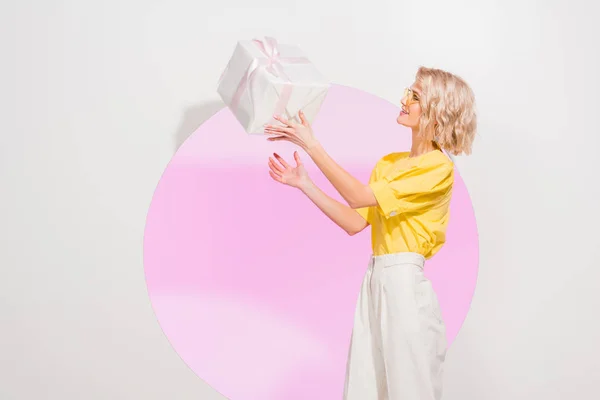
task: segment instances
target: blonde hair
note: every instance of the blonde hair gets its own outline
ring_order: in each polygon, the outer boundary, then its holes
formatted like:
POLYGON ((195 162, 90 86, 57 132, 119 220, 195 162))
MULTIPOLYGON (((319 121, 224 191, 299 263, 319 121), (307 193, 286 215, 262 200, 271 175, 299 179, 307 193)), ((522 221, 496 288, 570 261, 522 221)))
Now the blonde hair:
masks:
POLYGON ((420 97, 421 113, 419 124, 420 134, 437 143, 441 148, 454 155, 471 154, 472 143, 476 134, 477 125, 474 93, 465 81, 458 76, 442 70, 423 67, 419 67, 416 76, 416 81, 420 84, 422 92, 420 97))

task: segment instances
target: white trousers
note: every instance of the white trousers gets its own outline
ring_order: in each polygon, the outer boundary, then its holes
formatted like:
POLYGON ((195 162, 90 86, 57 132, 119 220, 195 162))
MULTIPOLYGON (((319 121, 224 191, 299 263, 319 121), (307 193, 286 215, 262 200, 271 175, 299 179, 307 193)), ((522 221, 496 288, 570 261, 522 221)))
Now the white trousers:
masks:
POLYGON ((430 281, 422 274, 426 258, 416 253, 397 253, 378 256, 372 256, 360 290, 357 302, 347 364, 344 392, 344 400, 440 400, 442 395, 443 369, 447 346, 445 325, 442 318, 437 298, 430 281))

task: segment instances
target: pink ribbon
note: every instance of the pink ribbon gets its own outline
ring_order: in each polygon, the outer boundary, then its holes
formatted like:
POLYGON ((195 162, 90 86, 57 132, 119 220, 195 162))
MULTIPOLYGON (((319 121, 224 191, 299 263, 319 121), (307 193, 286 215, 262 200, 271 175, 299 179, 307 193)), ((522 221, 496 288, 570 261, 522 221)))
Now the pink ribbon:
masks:
POLYGON ((281 57, 276 39, 266 36, 264 41, 256 39, 252 41, 267 58, 254 59, 245 72, 237 88, 230 105, 231 109, 235 111, 239 104, 240 99, 246 88, 252 86, 256 72, 261 68, 263 68, 274 76, 282 79, 285 81, 283 89, 274 111, 275 116, 283 113, 291 96, 292 90, 291 81, 284 71, 283 63, 294 64, 300 64, 311 63, 306 57, 281 57))

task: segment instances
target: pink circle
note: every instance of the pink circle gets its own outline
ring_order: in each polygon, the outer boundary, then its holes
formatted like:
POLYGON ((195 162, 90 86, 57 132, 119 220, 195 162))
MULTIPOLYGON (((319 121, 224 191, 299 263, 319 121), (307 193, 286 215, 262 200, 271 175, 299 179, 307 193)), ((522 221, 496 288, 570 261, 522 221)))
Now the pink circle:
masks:
MULTIPOLYGON (((299 191, 275 182, 268 175, 267 158, 275 151, 292 161, 293 144, 267 142, 264 137, 247 135, 226 107, 208 120, 183 144, 166 169, 157 187, 148 213, 144 241, 144 260, 148 291, 159 323, 176 351, 195 373, 223 395, 234 400, 257 399, 329 399, 341 397, 347 354, 358 291, 370 256, 370 228, 351 238, 330 221, 299 191)), ((399 107, 375 96, 349 87, 333 85, 312 128, 331 157, 365 183, 376 161, 385 154, 410 149, 410 131, 396 123, 399 107)), ((466 187, 457 170, 446 244, 438 254, 426 263, 425 272, 436 290, 446 324, 448 344, 453 342, 467 314, 476 284, 478 265, 478 240, 475 217, 466 187)), ((299 152, 311 176, 323 190, 337 199, 341 198, 304 153, 299 152)))

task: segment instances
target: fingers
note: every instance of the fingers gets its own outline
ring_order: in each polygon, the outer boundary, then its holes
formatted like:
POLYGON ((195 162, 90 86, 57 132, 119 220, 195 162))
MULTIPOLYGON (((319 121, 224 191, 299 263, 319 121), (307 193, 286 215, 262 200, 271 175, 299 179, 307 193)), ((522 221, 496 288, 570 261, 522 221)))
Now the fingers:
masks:
POLYGON ((299 155, 297 151, 295 151, 294 154, 294 158, 296 162, 297 166, 301 166, 302 164, 302 163, 300 159, 299 155))
POLYGON ((271 137, 267 138, 267 141, 282 141, 280 140, 291 142, 291 140, 287 137, 281 136, 277 136, 279 137, 271 137))
POLYGON ((269 165, 270 171, 269 169, 269 174, 273 180, 277 181, 277 182, 285 184, 285 177, 284 179, 283 174, 281 171, 281 167, 277 166, 277 164, 270 157, 269 161, 269 165))
POLYGON ((282 175, 282 171, 280 171, 275 163, 270 160, 272 159, 270 159, 268 164, 270 169, 275 175, 280 176, 282 175))
POLYGON ((299 117, 302 123, 302 125, 307 126, 309 125, 308 121, 305 116, 304 112, 301 110, 299 110, 299 117))
POLYGON ((274 115, 273 118, 278 121, 285 125, 285 126, 293 128, 296 124, 290 121, 289 121, 283 117, 276 115, 274 115))
POLYGON ((285 170, 282 166, 277 164, 275 160, 273 158, 269 157, 269 165, 273 172, 278 173, 280 176, 285 170))
POLYGON ((286 183, 283 180, 283 178, 281 176, 277 175, 271 170, 269 170, 269 174, 273 180, 274 180, 280 183, 286 183))
POLYGON ((283 127, 270 125, 265 125, 265 129, 264 130, 265 134, 274 135, 281 135, 290 136, 294 134, 295 130, 292 128, 283 127))
POLYGON ((289 167, 289 165, 279 155, 274 153, 274 155, 281 164, 280 166, 275 160, 269 157, 269 169, 270 167, 269 173, 272 178, 278 182, 285 184, 286 183, 285 179, 284 174, 289 167))
POLYGON ((285 169, 289 169, 291 168, 289 164, 280 156, 276 153, 273 153, 273 154, 275 157, 281 164, 285 169))
POLYGON ((285 141, 301 146, 302 144, 301 142, 292 138, 285 136, 279 136, 275 137, 271 137, 267 138, 267 141, 285 141))

